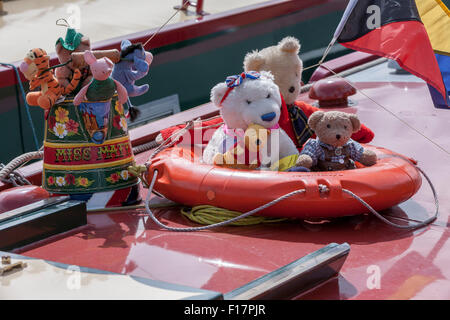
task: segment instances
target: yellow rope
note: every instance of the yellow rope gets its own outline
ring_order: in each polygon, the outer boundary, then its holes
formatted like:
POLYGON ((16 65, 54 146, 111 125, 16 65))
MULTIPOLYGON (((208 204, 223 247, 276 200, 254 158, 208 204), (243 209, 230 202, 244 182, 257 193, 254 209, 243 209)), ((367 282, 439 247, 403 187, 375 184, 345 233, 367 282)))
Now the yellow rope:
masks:
MULTIPOLYGON (((208 205, 201 205, 190 208, 185 208, 181 209, 181 213, 189 219, 200 224, 209 225, 229 220, 237 216, 243 215, 241 212, 233 211, 208 205)), ((245 226, 258 224, 263 223, 274 223, 289 220, 288 218, 272 218, 261 216, 249 216, 234 222, 230 223, 230 225, 239 226, 245 226)))

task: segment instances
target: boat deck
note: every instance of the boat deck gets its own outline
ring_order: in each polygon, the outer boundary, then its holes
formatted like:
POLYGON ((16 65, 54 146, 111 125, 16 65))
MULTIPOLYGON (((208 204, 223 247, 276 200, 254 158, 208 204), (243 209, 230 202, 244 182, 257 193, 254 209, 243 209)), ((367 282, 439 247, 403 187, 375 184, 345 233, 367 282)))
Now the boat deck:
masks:
MULTIPOLYGON (((182 0, 133 0, 129 1, 111 0, 44 0, 40 1, 28 0, 14 0, 3 3, 4 11, 8 12, 5 16, 0 15, 0 61, 7 63, 23 59, 27 51, 35 47, 44 48, 48 53, 54 52, 55 40, 60 36, 65 37, 65 27, 55 26, 56 19, 63 18, 75 24, 79 23, 79 31, 90 37, 92 43, 101 41, 159 27, 169 19, 175 11, 173 7, 181 4, 182 0), (13 39, 20 39, 20 41, 13 41, 13 39)), ((267 2, 266 0, 246 0, 245 2, 237 0, 205 0, 203 10, 212 14, 258 3, 267 2)), ((171 24, 188 20, 196 19, 195 8, 190 7, 187 14, 182 11, 168 23, 171 24)))
MULTIPOLYGON (((383 81, 360 82, 356 75, 350 77, 364 94, 358 93, 350 98, 357 104, 344 110, 358 114, 360 120, 376 133, 372 145, 382 146, 417 160, 419 165, 430 177, 439 196, 440 214, 437 220, 427 227, 413 231, 394 229, 369 214, 317 222, 300 220, 280 223, 240 227, 225 227, 202 232, 180 233, 163 230, 154 224, 143 209, 89 214, 87 226, 27 247, 19 251, 23 255, 163 281, 226 293, 293 261, 332 242, 350 244, 351 250, 339 276, 298 298, 301 299, 450 299, 450 257, 449 253, 450 199, 448 184, 449 155, 428 141, 427 137, 446 149, 450 150, 450 137, 444 134, 450 125, 450 111, 433 108, 426 84, 421 81, 410 81, 409 76, 393 80, 384 64, 363 72, 368 76, 376 76, 375 69, 386 74, 383 81), (381 105, 392 112, 396 117, 379 106, 381 105), (418 130, 420 134, 410 128, 405 122, 418 130)), ((424 220, 435 212, 435 203, 430 189, 424 178, 422 186, 417 194, 407 201, 383 212, 386 217, 399 224, 413 223, 424 220)), ((154 210, 160 222, 175 227, 198 226, 180 214, 179 208, 163 208, 154 210)), ((214 107, 208 104, 175 116, 188 118, 195 117, 200 110, 205 113, 214 111, 214 107)), ((145 163, 152 151, 147 151, 136 156, 137 163, 145 163)), ((168 120, 164 119, 148 125, 154 128, 167 126, 168 120)), ((313 103, 306 93, 298 98, 313 103)), ((142 189, 142 197, 146 195, 146 189, 142 189)))

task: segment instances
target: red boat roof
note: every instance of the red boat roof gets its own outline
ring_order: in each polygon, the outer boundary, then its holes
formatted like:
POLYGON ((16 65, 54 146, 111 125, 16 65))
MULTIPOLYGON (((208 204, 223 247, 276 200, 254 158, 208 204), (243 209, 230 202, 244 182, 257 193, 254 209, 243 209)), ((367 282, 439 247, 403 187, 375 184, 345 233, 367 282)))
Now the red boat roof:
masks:
MULTIPOLYGON (((224 293, 229 292, 332 242, 350 244, 351 250, 339 276, 299 297, 303 299, 450 299, 450 255, 449 228, 450 198, 448 176, 449 154, 441 149, 450 150, 450 137, 445 133, 450 124, 450 110, 434 109, 426 84, 409 75, 394 75, 385 63, 348 76, 361 91, 349 98, 356 104, 344 110, 358 114, 361 121, 375 132, 375 137, 371 144, 382 146, 417 160, 419 165, 428 175, 433 183, 439 197, 440 215, 430 226, 413 231, 401 230, 390 227, 370 214, 336 219, 320 223, 299 220, 280 223, 240 227, 223 227, 202 232, 180 233, 163 230, 154 224, 143 209, 88 214, 88 226, 21 249, 20 253, 27 256, 142 277, 224 293)), ((435 203, 430 189, 425 182, 414 197, 400 205, 384 211, 383 215, 400 224, 424 220, 435 212, 435 203)), ((163 127, 189 120, 199 115, 209 115, 216 110, 208 104, 134 130, 131 134, 135 141, 143 141, 163 127)), ((156 216, 165 224, 176 227, 197 226, 179 213, 179 208, 155 209, 156 216)), ((145 163, 152 151, 147 151, 136 155, 136 163, 145 163)), ((313 104, 306 92, 298 98, 313 104)), ((348 57, 342 57, 339 62, 344 63, 348 57)), ((146 196, 146 189, 142 189, 142 197, 146 196)))

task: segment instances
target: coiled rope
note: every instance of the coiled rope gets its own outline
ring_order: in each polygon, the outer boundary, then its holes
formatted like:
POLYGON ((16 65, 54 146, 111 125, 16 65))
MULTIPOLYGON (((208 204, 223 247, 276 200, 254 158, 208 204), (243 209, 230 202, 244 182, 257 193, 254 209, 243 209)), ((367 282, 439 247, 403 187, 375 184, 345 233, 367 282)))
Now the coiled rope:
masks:
MULTIPOLYGON (((181 213, 189 219, 200 224, 209 225, 229 220, 242 215, 242 212, 234 211, 216 207, 209 205, 201 205, 190 208, 182 208, 181 213)), ((285 218, 273 218, 261 216, 248 216, 230 223, 230 225, 241 226, 253 225, 257 224, 268 223, 274 223, 286 221, 291 219, 285 218)))
POLYGON ((37 159, 43 159, 43 151, 35 151, 33 152, 25 153, 16 158, 11 161, 5 166, 0 167, 0 181, 4 181, 12 183, 15 187, 14 177, 17 176, 24 177, 19 173, 13 171, 17 168, 32 160, 37 159))

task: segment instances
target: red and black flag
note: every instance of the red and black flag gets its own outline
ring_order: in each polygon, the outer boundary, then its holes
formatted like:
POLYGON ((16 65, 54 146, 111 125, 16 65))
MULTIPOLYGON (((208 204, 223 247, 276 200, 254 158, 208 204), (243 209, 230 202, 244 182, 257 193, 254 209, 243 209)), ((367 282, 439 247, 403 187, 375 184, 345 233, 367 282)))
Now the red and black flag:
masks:
POLYGON ((409 72, 421 78, 436 89, 443 97, 447 96, 441 73, 426 30, 423 24, 414 0, 350 0, 341 21, 336 30, 333 40, 348 48, 392 59, 398 62, 400 66, 409 72))

